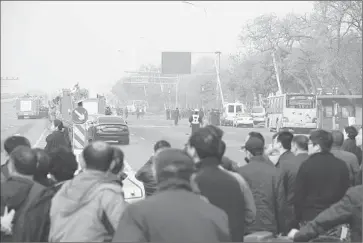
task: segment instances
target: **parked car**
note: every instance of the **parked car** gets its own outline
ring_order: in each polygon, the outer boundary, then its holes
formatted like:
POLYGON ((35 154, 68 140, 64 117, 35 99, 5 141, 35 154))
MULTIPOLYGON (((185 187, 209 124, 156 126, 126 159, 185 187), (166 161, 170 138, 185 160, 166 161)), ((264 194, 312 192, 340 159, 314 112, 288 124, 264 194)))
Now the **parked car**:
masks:
POLYGON ((253 128, 254 124, 253 122, 253 118, 250 114, 246 113, 238 113, 234 118, 233 122, 233 126, 236 127, 248 127, 253 128))

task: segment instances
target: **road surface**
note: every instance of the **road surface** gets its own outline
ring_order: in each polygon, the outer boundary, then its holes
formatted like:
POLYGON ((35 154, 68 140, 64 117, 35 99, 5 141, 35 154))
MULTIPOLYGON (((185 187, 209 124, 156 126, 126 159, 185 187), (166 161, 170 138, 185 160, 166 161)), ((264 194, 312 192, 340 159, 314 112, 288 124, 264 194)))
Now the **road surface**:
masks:
POLYGON ((19 134, 28 138, 34 146, 38 141, 45 128, 47 127, 48 119, 28 119, 18 120, 16 115, 16 111, 14 106, 15 104, 15 100, 2 100, 1 103, 1 163, 3 163, 5 154, 4 153, 4 140, 8 137, 15 134, 19 134))
MULTIPOLYGON (((126 160, 133 170, 137 170, 148 160, 152 153, 154 144, 159 140, 163 139, 171 143, 172 147, 179 148, 183 148, 187 141, 191 130, 186 119, 181 121, 178 126, 174 126, 172 121, 161 119, 160 116, 147 116, 143 119, 138 120, 133 116, 129 116, 128 123, 131 134, 130 141, 130 145, 121 146, 122 150, 124 151, 126 160)), ((225 141, 227 146, 226 155, 227 156, 241 165, 245 164, 244 158, 245 154, 239 149, 244 142, 246 137, 250 131, 257 131, 262 133, 265 138, 267 144, 271 142, 273 133, 264 128, 244 128, 220 127, 224 132, 223 140, 225 141)))
MULTIPOLYGON (((171 143, 172 147, 179 148, 184 148, 190 134, 190 128, 186 119, 180 121, 179 126, 174 126, 172 121, 163 119, 161 116, 152 115, 146 116, 143 119, 137 120, 136 117, 131 115, 128 119, 128 123, 130 130, 130 145, 122 145, 121 147, 125 154, 125 158, 127 162, 134 171, 138 170, 149 158, 153 152, 153 147, 156 142, 161 139, 166 140, 171 143)), ((2 102, 1 117, 1 129, 2 149, 3 151, 3 142, 5 138, 14 134, 19 134, 27 137, 31 142, 33 146, 44 148, 45 144, 45 138, 48 133, 46 129, 48 120, 46 119, 18 120, 16 116, 13 102, 2 102)), ((244 165, 244 153, 239 149, 243 144, 248 133, 253 130, 261 132, 264 136, 267 144, 271 142, 272 133, 263 128, 256 128, 252 129, 246 128, 221 127, 224 131, 224 140, 227 146, 226 155, 241 165, 244 165)), ((2 162, 5 154, 2 152, 2 162)))

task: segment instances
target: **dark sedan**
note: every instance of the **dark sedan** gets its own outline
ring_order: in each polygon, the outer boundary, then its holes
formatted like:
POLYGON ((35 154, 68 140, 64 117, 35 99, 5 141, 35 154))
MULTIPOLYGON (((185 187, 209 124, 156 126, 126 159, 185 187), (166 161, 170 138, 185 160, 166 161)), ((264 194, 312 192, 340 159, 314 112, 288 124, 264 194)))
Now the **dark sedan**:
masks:
POLYGON ((130 135, 128 126, 126 121, 122 117, 105 115, 103 116, 99 116, 90 128, 89 133, 89 141, 95 141, 99 140, 104 141, 116 141, 121 144, 129 144, 130 139, 130 135))

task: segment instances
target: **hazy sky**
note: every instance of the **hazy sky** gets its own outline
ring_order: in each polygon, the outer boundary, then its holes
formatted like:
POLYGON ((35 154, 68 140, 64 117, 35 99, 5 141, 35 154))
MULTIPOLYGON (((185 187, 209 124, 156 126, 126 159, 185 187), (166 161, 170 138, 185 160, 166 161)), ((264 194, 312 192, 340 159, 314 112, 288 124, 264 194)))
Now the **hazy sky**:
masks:
POLYGON ((301 13, 310 12, 312 8, 312 2, 267 1, 269 2, 246 1, 234 2, 223 1, 205 2, 194 2, 198 7, 178 1, 162 2, 95 2, 76 2, 66 1, 42 2, 1 1, 1 76, 17 76, 20 80, 10 86, 14 89, 37 89, 47 91, 63 88, 70 88, 78 81, 81 86, 105 92, 122 75, 124 70, 136 70, 140 64, 155 63, 160 63, 161 51, 181 51, 206 52, 219 50, 224 54, 236 52, 238 44, 238 35, 243 24, 248 20, 263 14, 274 12, 280 17, 290 12, 301 13))

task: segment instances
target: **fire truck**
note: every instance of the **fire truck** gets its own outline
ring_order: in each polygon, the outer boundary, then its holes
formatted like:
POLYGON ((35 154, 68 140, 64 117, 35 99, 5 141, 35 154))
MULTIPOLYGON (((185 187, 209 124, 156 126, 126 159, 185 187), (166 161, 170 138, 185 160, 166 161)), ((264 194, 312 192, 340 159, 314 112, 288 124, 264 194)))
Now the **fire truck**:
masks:
POLYGON ((23 96, 16 99, 16 105, 15 103, 17 117, 20 119, 30 118, 35 119, 40 118, 41 99, 37 97, 34 97, 27 95, 23 96))

